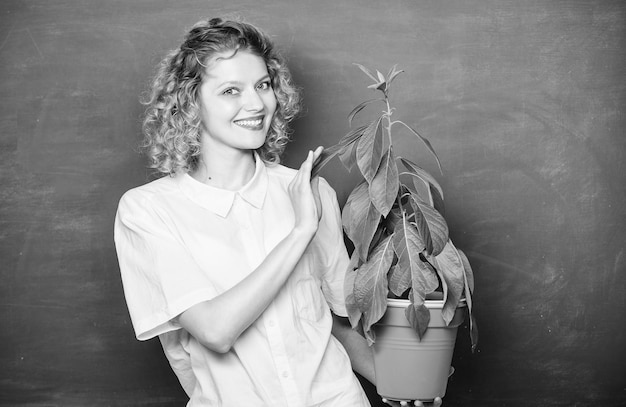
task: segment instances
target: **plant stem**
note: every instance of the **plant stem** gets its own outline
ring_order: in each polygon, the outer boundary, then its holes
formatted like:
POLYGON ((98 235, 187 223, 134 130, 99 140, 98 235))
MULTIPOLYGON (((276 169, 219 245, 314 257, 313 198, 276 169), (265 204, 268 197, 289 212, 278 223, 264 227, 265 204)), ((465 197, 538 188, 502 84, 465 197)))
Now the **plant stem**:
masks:
MULTIPOLYGON (((392 111, 387 94, 384 94, 384 101, 386 105, 387 109, 385 116, 387 121, 386 126, 387 134, 389 142, 389 149, 392 150, 393 148, 393 143, 391 131, 392 126, 393 122, 391 120, 392 111)), ((396 195, 396 202, 400 210, 403 217, 405 216, 405 211, 402 205, 400 193, 401 189, 399 189, 396 195)))
POLYGON ((393 145, 391 132, 392 122, 391 120, 392 110, 390 106, 389 100, 387 95, 384 95, 384 100, 387 107, 386 116, 386 122, 387 120, 386 126, 389 143, 390 149, 393 145))

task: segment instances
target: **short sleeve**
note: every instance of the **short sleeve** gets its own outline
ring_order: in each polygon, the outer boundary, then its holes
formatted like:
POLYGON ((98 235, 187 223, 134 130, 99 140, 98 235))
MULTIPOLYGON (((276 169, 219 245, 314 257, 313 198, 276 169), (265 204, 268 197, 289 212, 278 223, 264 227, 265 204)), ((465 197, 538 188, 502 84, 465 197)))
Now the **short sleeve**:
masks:
POLYGON ((175 319, 181 313, 197 303, 211 299, 217 295, 216 291, 207 274, 201 270, 187 249, 167 223, 167 214, 155 208, 148 194, 144 194, 137 190, 131 190, 124 195, 119 203, 114 226, 114 237, 126 301, 137 339, 146 340, 166 332, 172 331, 180 328, 175 319))
POLYGON ((322 217, 314 241, 315 251, 323 269, 321 279, 323 293, 329 306, 336 315, 347 317, 347 313, 345 305, 344 282, 345 276, 349 263, 349 259, 343 238, 343 233, 340 210, 335 190, 324 179, 320 177, 319 189, 322 208, 322 217))

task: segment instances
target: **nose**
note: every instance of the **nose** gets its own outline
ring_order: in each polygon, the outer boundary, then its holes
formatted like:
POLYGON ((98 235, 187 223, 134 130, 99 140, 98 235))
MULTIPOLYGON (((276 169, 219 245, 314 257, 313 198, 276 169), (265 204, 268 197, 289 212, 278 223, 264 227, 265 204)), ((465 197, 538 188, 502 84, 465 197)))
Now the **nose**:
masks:
POLYGON ((263 100, 259 94, 255 90, 251 90, 244 93, 243 104, 243 108, 248 111, 254 112, 262 110, 264 108, 264 104, 263 100))

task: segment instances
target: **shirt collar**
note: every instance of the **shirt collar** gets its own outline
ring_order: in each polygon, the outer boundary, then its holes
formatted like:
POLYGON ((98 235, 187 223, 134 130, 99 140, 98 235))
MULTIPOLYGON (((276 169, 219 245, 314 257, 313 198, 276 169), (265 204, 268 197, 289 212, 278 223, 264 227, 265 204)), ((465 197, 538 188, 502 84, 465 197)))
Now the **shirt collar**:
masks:
POLYGON ((183 194, 190 200, 222 217, 226 217, 233 205, 236 196, 238 195, 251 205, 257 208, 262 208, 266 196, 268 181, 268 177, 265 165, 256 152, 254 153, 255 163, 255 172, 250 181, 237 191, 231 191, 210 186, 196 180, 187 173, 182 174, 179 178, 179 186, 183 194))

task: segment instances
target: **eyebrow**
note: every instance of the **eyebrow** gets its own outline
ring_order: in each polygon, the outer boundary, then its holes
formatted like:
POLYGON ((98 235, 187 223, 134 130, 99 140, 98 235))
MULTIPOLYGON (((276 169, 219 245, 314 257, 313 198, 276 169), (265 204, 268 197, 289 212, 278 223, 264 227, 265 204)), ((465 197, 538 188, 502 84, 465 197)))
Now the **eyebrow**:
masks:
MULTIPOLYGON (((223 82, 217 85, 216 88, 220 88, 224 86, 235 85, 240 85, 244 82, 238 81, 225 81, 227 82, 223 82)), ((268 74, 266 74, 255 82, 256 83, 261 82, 265 80, 271 79, 270 75, 268 74)))

